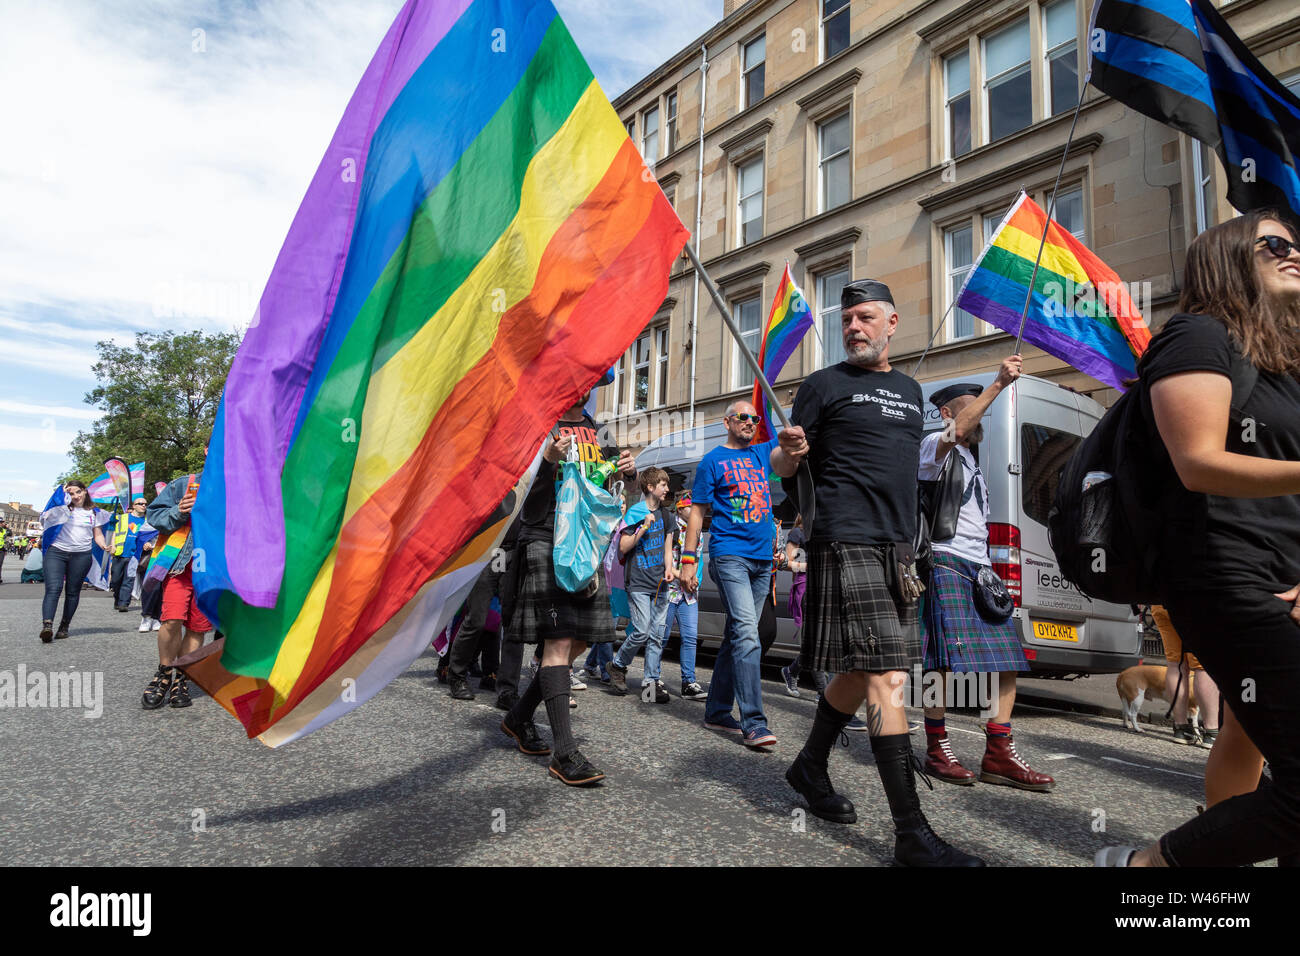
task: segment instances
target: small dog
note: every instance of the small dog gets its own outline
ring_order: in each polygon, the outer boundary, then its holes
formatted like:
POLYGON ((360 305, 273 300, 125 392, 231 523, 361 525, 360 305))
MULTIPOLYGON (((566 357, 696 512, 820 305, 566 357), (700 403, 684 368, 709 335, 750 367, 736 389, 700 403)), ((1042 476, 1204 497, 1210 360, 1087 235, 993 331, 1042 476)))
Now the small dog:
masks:
MULTIPOLYGON (((1138 718, 1143 702, 1148 697, 1169 702, 1166 692, 1166 665, 1143 664, 1128 667, 1117 676, 1116 685, 1122 704, 1122 717, 1125 727, 1140 733, 1144 732, 1138 718)), ((1199 728, 1199 710, 1195 696, 1194 673, 1189 675, 1188 718, 1194 728, 1199 728)))

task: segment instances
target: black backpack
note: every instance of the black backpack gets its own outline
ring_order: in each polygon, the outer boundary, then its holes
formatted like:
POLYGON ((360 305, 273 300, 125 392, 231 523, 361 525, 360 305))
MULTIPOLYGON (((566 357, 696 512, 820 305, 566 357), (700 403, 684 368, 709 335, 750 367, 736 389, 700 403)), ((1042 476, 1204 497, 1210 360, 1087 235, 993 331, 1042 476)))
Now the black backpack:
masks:
MULTIPOLYGON (((1161 603, 1159 576, 1160 546, 1166 522, 1197 511, 1200 497, 1184 489, 1150 415, 1146 381, 1140 381, 1109 408, 1061 471, 1048 519, 1049 540, 1063 576, 1090 599, 1125 605, 1161 603)), ((1233 420, 1257 384, 1258 369, 1236 353, 1231 371, 1233 420)))

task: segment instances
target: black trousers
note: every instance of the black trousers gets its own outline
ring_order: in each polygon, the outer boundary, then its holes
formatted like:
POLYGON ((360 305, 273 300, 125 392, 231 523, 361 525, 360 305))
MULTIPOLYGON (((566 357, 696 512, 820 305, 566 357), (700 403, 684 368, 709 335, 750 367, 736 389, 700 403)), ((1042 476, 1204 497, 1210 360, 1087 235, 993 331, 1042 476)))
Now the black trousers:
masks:
POLYGON ((498 671, 499 659, 499 634, 485 631, 484 625, 492 599, 498 591, 503 572, 493 570, 491 561, 478 578, 468 597, 466 610, 456 637, 449 651, 448 677, 466 677, 470 665, 478 654, 482 652, 482 669, 485 674, 493 674, 498 671))
POLYGON ((110 591, 113 595, 115 606, 129 606, 131 599, 134 581, 127 580, 127 571, 131 559, 130 555, 112 556, 110 579, 110 591))
POLYGON ((1223 699, 1268 762, 1273 783, 1223 802, 1161 838, 1162 851, 1171 864, 1181 866, 1238 866, 1295 853, 1300 850, 1300 698, 1300 626, 1290 619, 1291 603, 1275 597, 1269 588, 1170 594, 1165 604, 1187 650, 1195 654, 1220 689, 1223 699))

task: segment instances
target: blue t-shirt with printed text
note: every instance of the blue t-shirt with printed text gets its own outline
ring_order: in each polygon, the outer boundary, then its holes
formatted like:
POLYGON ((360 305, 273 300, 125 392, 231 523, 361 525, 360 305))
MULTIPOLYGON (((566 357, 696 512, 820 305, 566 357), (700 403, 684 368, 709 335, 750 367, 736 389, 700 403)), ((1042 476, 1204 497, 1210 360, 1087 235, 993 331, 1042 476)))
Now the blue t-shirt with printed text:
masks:
POLYGON ((691 499, 696 503, 708 503, 712 510, 709 544, 709 553, 712 558, 727 555, 771 561, 775 533, 768 480, 770 454, 778 440, 774 439, 741 450, 720 446, 705 454, 697 469, 691 499))

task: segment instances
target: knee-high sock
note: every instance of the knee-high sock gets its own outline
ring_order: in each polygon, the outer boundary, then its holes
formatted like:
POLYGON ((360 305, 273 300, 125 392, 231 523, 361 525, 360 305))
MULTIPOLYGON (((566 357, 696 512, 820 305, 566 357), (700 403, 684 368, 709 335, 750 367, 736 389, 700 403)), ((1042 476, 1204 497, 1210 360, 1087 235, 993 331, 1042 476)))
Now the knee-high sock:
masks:
POLYGON ((569 698, 570 694, 569 667, 560 665, 540 667, 536 684, 540 686, 552 730, 554 754, 560 758, 568 757, 577 749, 572 737, 570 717, 569 698))
POLYGON ((543 690, 540 675, 531 681, 528 687, 518 699, 509 713, 512 722, 518 722, 531 720, 538 705, 543 701, 543 690))
POLYGON ((804 753, 808 759, 821 766, 827 765, 830 752, 837 738, 845 726, 852 718, 853 714, 845 714, 832 707, 824 696, 819 699, 815 715, 815 720, 803 749, 804 753))

